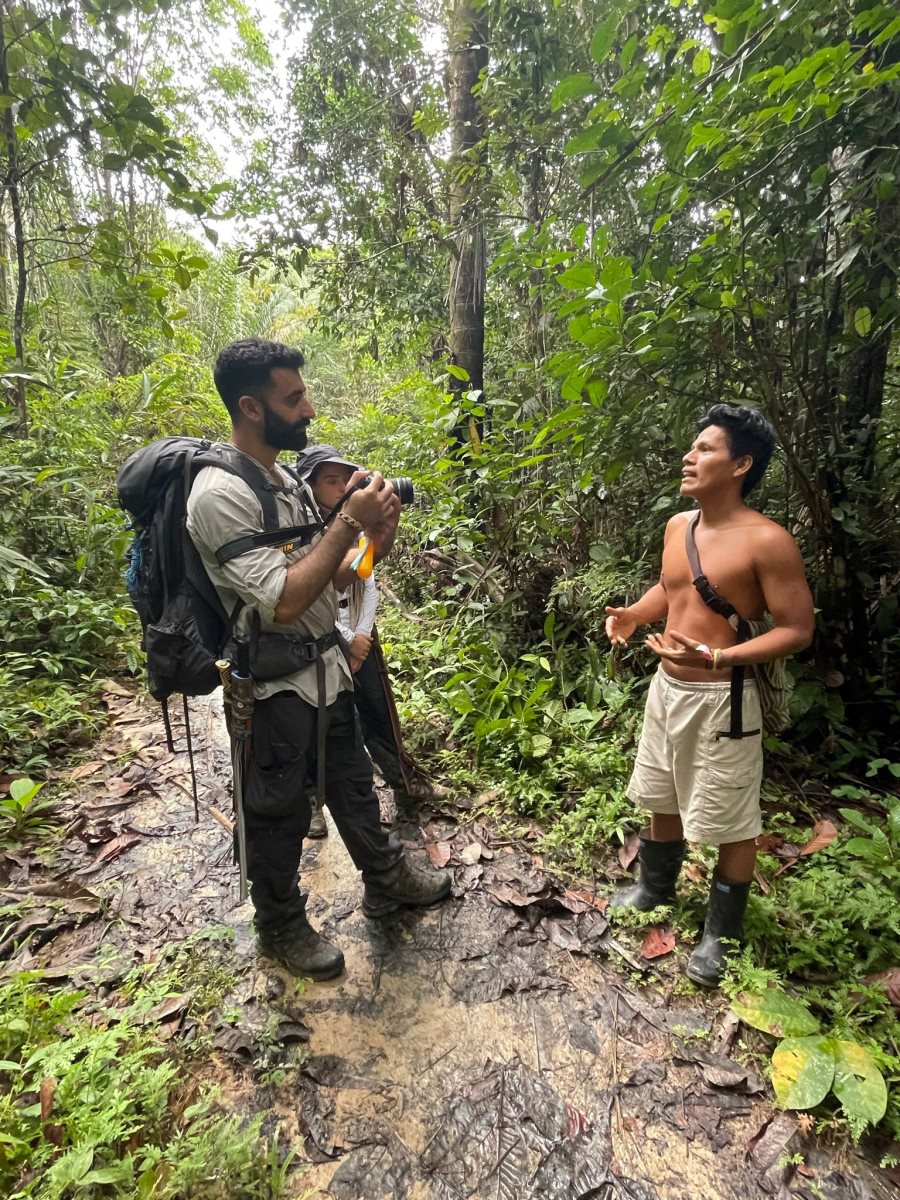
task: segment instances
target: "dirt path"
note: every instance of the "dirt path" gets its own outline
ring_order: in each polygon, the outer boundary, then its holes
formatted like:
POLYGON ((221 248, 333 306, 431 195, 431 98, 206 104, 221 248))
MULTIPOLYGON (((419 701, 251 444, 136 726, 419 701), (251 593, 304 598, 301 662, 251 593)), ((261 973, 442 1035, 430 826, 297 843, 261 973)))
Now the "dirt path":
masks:
MULTIPOLYGON (((671 955, 648 965, 625 940, 612 937, 595 896, 558 887, 524 847, 502 843, 468 813, 421 811, 420 822, 397 822, 398 835, 454 869, 454 896, 438 908, 369 923, 359 912, 361 884, 337 836, 306 846, 303 869, 313 918, 346 951, 347 974, 297 995, 289 978, 255 953, 249 905, 238 906, 228 833, 207 810, 229 811, 227 747, 216 701, 194 705, 195 751, 204 812, 195 826, 185 756, 167 753, 160 725, 122 689, 106 694, 113 724, 107 746, 75 772, 66 850, 50 872, 20 855, 0 861, 6 898, 45 892, 5 943, 19 948, 4 969, 41 969, 51 979, 85 980, 110 990, 134 963, 154 960, 164 945, 211 927, 234 929, 233 968, 240 978, 229 1021, 216 1030, 216 1072, 227 1099, 238 1111, 263 1112, 304 1166, 294 1177, 296 1194, 343 1200, 615 1200, 739 1200, 769 1196, 825 1200, 889 1200, 897 1195, 858 1156, 843 1164, 803 1137, 803 1121, 771 1110, 763 1080, 733 1058, 737 1030, 724 1003, 683 989, 671 955), (66 896, 65 913, 48 905, 53 896, 66 896), (137 756, 123 768, 122 752, 137 756)), ((191 1035, 178 1007, 161 1019, 166 1035, 191 1035)))

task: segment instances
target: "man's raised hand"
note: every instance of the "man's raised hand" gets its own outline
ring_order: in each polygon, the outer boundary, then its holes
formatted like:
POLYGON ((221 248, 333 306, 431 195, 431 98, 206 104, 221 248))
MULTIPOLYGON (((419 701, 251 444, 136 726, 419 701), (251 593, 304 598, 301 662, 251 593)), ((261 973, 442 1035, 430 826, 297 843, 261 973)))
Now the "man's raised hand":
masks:
POLYGON ((675 630, 669 630, 664 634, 650 634, 645 641, 645 645, 662 659, 685 666, 710 668, 713 656, 710 647, 694 638, 689 638, 675 630))
POLYGON ((608 606, 604 609, 607 615, 605 626, 606 636, 613 645, 625 646, 637 627, 637 623, 631 615, 627 607, 614 607, 608 606))

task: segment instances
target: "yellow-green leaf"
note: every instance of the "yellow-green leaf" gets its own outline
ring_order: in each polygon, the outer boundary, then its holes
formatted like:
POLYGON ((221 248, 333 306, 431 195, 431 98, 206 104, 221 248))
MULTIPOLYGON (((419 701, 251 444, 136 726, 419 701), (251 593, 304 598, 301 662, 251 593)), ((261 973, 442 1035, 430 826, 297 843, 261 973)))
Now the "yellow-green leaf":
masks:
POLYGON ((777 988, 769 988, 765 993, 743 993, 736 998, 732 1005, 733 1010, 746 1024, 778 1037, 801 1037, 819 1032, 819 1024, 804 1005, 777 988))
POLYGON ((866 306, 861 306, 856 309, 854 315, 854 326, 857 333, 860 337, 864 337, 868 335, 870 331, 872 322, 872 315, 870 309, 866 306))
POLYGON ((776 1049, 772 1058, 772 1081, 778 1100, 783 1107, 791 1109, 810 1109, 821 1103, 831 1088, 835 1075, 835 1058, 831 1048, 832 1039, 816 1035, 808 1037, 786 1038, 776 1049))
POLYGON ((695 53, 692 63, 692 71, 695 77, 703 76, 709 73, 711 65, 711 56, 709 50, 705 48, 701 48, 695 53))
POLYGON ((868 1051, 857 1043, 832 1039, 835 1062, 835 1073, 833 1089, 840 1102, 845 1113, 850 1120, 875 1124, 885 1115, 888 1096, 887 1086, 877 1066, 868 1051))

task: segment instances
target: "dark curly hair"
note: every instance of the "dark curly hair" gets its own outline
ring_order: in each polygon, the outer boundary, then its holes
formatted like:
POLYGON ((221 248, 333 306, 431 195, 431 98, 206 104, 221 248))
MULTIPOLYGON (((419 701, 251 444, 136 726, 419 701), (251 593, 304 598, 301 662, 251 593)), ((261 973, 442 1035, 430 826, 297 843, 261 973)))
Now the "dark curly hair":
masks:
POLYGON ((233 342, 223 348, 217 357, 213 372, 215 386, 233 421, 239 417, 239 400, 242 395, 251 395, 263 400, 270 386, 272 369, 281 367, 299 371, 306 363, 302 352, 280 343, 257 338, 250 338, 233 342))
POLYGON ((741 496, 746 497, 760 481, 770 463, 776 443, 775 430, 767 419, 757 410, 748 406, 733 406, 725 404, 715 404, 697 422, 698 433, 712 425, 724 428, 731 457, 736 460, 744 456, 750 456, 753 462, 742 480, 741 496))

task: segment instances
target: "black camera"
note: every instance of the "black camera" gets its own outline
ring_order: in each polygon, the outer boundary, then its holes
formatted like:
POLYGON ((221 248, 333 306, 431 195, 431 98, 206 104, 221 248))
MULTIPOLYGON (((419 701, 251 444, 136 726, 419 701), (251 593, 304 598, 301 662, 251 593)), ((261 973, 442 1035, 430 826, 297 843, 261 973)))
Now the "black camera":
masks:
MULTIPOLYGON (((414 499, 414 488, 412 480, 407 477, 385 478, 385 483, 390 486, 398 497, 402 505, 407 505, 412 503, 414 499)), ((325 520, 325 526, 329 525, 338 514, 350 496, 355 492, 366 487, 371 481, 372 476, 369 475, 353 484, 333 508, 325 520)))
MULTIPOLYGON (((413 481, 408 477, 385 477, 385 483, 390 486, 398 497, 402 505, 412 504, 414 500, 414 488, 413 481)), ((350 491, 355 491, 365 487, 371 482, 371 474, 362 480, 356 483, 350 491)))
POLYGON ((391 486, 398 497, 402 505, 408 505, 413 503, 414 499, 414 488, 412 480, 407 477, 393 477, 386 479, 386 483, 391 486))

